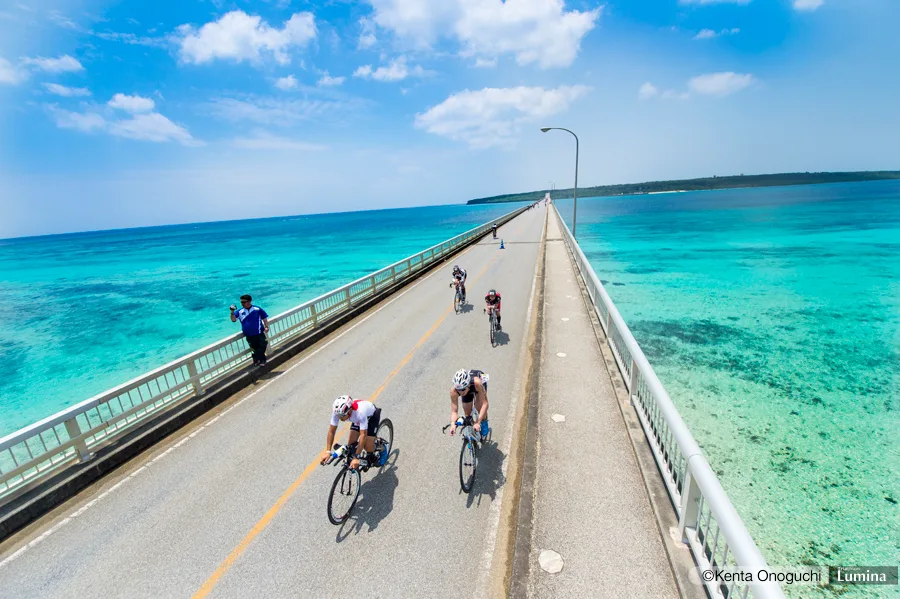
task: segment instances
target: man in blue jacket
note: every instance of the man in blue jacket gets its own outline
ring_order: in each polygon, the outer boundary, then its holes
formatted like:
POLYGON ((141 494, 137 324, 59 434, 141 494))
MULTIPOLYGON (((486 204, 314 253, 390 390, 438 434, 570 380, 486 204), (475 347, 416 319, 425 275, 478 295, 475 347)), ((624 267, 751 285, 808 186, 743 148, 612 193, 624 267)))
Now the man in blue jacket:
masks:
POLYGON ((253 362, 254 366, 266 365, 266 356, 267 340, 266 335, 269 331, 268 320, 268 314, 261 308, 252 304, 252 296, 243 294, 240 299, 242 308, 238 309, 234 305, 230 306, 230 316, 232 323, 240 320, 243 332, 249 345, 253 352, 253 362))

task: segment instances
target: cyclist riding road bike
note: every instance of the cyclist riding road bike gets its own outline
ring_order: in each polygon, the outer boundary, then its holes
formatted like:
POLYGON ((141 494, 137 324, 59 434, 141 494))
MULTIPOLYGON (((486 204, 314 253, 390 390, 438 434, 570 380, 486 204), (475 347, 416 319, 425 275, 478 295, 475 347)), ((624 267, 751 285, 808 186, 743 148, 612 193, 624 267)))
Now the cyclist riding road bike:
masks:
POLYGON ((488 402, 487 391, 488 375, 480 370, 461 369, 454 375, 450 392, 451 406, 451 421, 450 434, 454 435, 459 421, 458 400, 462 402, 464 416, 473 416, 474 424, 481 422, 480 433, 482 438, 486 437, 489 431, 488 420, 488 402), (475 410, 473 411, 473 401, 475 410))
POLYGON ((501 306, 501 295, 492 288, 485 297, 486 306, 485 310, 489 312, 492 310, 495 311, 497 318, 497 331, 502 330, 501 323, 501 316, 500 312, 501 306))
MULTIPOLYGON (((341 396, 334 401, 331 420, 327 435, 326 447, 321 456, 320 464, 324 465, 331 455, 337 428, 339 422, 350 420, 351 427, 348 439, 348 446, 356 445, 356 452, 350 465, 351 469, 358 468, 361 459, 368 459, 370 464, 374 465, 375 437, 381 418, 381 409, 376 407, 372 402, 363 400, 354 400, 348 396, 341 396)), ((387 456, 381 456, 382 465, 386 460, 387 456)))
POLYGON ((467 272, 463 269, 461 269, 458 265, 454 265, 452 273, 452 277, 453 281, 452 284, 459 285, 461 289, 463 302, 465 302, 466 294, 466 289, 465 284, 467 277, 467 272))
POLYGON ((493 239, 497 239, 497 225, 493 223, 492 228, 493 239))

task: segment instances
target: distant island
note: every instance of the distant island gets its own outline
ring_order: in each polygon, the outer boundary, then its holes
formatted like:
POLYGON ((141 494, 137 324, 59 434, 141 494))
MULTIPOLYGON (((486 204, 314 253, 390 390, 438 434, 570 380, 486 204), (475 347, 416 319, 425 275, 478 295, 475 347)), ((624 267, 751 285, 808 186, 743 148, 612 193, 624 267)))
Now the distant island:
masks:
MULTIPOLYGON (((666 181, 660 181, 579 188, 578 193, 579 197, 635 195, 667 192, 713 190, 756 187, 803 185, 900 179, 900 171, 865 171, 858 172, 787 173, 781 174, 749 175, 730 176, 666 181)), ((466 204, 488 204, 493 203, 535 201, 542 199, 550 189, 487 197, 470 200, 466 204)), ((572 188, 552 190, 553 199, 572 198, 572 188)))

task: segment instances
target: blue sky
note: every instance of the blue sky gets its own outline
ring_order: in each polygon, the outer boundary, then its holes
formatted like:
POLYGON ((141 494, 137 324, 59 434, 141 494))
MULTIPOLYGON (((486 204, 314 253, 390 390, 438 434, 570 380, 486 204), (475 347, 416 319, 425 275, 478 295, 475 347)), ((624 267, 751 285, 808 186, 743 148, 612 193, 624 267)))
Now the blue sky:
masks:
POLYGON ((10 0, 0 10, 0 237, 120 227, 459 202, 475 197, 572 184, 573 142, 564 132, 539 133, 540 125, 572 128, 581 138, 580 184, 587 185, 745 173, 900 168, 900 72, 897 67, 900 4, 894 0, 595 0, 268 0, 194 0, 138 2, 91 0, 10 0))

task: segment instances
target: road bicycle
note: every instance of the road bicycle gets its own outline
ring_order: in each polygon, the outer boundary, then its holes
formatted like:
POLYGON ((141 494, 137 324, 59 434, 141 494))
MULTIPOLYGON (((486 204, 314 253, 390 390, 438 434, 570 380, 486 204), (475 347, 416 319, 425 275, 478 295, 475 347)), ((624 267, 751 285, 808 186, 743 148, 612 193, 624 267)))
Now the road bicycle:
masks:
MULTIPOLYGON (((489 428, 487 438, 483 439, 478 431, 474 427, 474 420, 472 416, 459 417, 456 422, 458 435, 463 439, 459 461, 459 477, 461 488, 464 493, 469 493, 473 489, 477 465, 477 448, 490 437, 491 432, 489 428)), ((444 433, 452 425, 448 424, 441 429, 444 433)))
MULTIPOLYGON (((461 282, 456 282, 456 291, 454 299, 454 309, 456 313, 460 313, 465 302, 465 298, 463 294, 461 282)), ((450 286, 454 286, 454 283, 451 283, 450 286)))
POLYGON ((489 313, 490 340, 493 348, 497 345, 496 334, 499 329, 499 325, 495 309, 491 309, 489 313))
POLYGON ((335 525, 339 525, 346 521, 358 498, 361 482, 361 471, 366 472, 371 468, 384 466, 391 451, 394 433, 392 422, 388 419, 384 419, 380 423, 375 434, 375 449, 372 461, 368 456, 361 458, 357 469, 350 468, 356 444, 346 445, 334 444, 333 452, 326 464, 342 465, 341 469, 335 479, 330 492, 327 505, 328 520, 335 525))

